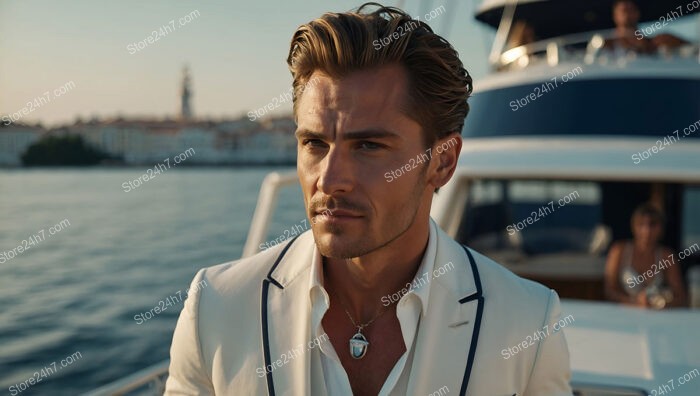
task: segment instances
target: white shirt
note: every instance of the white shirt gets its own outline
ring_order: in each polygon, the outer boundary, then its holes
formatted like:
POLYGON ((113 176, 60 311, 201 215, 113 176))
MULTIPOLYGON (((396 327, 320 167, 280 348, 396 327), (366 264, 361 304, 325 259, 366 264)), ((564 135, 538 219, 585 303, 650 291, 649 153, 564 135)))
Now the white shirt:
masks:
MULTIPOLYGON (((404 294, 398 301, 396 313, 399 320, 406 350, 396 363, 382 386, 379 395, 406 395, 413 359, 414 341, 421 315, 428 306, 430 287, 436 255, 436 225, 430 221, 428 245, 421 263, 414 279, 410 286, 406 285, 403 292, 393 298, 387 296, 390 302, 395 302, 398 296, 404 294)), ((331 342, 322 342, 319 348, 315 348, 310 352, 316 355, 320 354, 320 359, 311 358, 311 372, 317 372, 314 367, 320 360, 324 377, 325 391, 330 396, 338 396, 353 395, 348 377, 333 347, 331 342)), ((311 309, 311 330, 315 339, 324 339, 325 332, 321 322, 330 305, 328 293, 323 286, 323 275, 322 258, 316 247, 311 269, 310 289, 311 309)), ((318 389, 312 389, 311 395, 325 393, 318 389)), ((382 348, 382 345, 370 344, 371 348, 382 348)), ((348 320, 347 326, 353 326, 348 320)))

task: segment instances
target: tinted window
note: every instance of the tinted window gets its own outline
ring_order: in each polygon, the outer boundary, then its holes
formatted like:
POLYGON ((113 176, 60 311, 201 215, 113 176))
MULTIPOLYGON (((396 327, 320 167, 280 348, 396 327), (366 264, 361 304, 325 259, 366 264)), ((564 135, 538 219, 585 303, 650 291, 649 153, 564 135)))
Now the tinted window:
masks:
POLYGON ((683 200, 682 236, 681 248, 685 248, 697 243, 700 243, 700 186, 689 186, 685 188, 683 200))
POLYGON ((471 184, 464 218, 457 235, 457 240, 468 244, 477 250, 487 252, 495 250, 516 249, 528 254, 541 254, 563 252, 588 253, 597 227, 601 221, 601 190, 599 184, 591 182, 478 180, 471 184))

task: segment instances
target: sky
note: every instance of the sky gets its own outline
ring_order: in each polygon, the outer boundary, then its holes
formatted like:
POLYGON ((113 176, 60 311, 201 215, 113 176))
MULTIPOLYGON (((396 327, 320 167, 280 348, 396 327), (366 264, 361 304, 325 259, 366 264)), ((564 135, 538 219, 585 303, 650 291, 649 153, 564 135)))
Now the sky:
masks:
MULTIPOLYGON (((198 2, 158 0, 146 1, 124 0, 115 1, 95 0, 0 0, 0 115, 14 114, 33 103, 28 114, 21 116, 22 123, 42 122, 47 127, 94 117, 174 117, 179 113, 182 70, 187 63, 191 70, 193 86, 193 110, 196 117, 236 118, 264 106, 289 91, 292 79, 285 62, 291 37, 297 27, 329 11, 341 12, 354 9, 366 0, 265 0, 261 1, 211 0, 198 2), (134 47, 165 26, 171 30, 156 34, 158 40, 138 48, 134 47), (63 95, 51 94, 62 87, 63 95), (190 17, 180 26, 180 18, 190 17), (168 27, 173 20, 176 28, 168 27), (48 92, 48 99, 40 99, 48 92)), ((477 80, 489 72, 487 60, 494 34, 491 29, 474 20, 473 15, 481 0, 391 0, 383 4, 401 7, 411 15, 425 21, 428 12, 444 7, 444 12, 428 22, 436 32, 452 43, 470 74, 477 80)), ((685 34, 693 29, 691 19, 683 32, 682 21, 672 24, 671 28, 685 34)), ((291 103, 285 103, 270 114, 291 113, 291 103)))
MULTIPOLYGON (((193 110, 197 117, 238 117, 263 106, 290 88, 291 77, 285 62, 291 37, 297 27, 329 11, 341 12, 357 8, 364 0, 244 1, 113 1, 75 0, 67 1, 33 0, 0 0, 0 115, 17 112, 49 91, 49 100, 39 101, 21 121, 30 123, 41 122, 47 126, 73 122, 76 118, 136 116, 174 117, 179 110, 182 69, 186 63, 191 68, 193 91, 193 110), (174 20, 175 29, 155 35, 160 39, 138 49, 134 45, 174 20), (65 86, 65 94, 53 96, 53 91, 65 86), (191 19, 180 26, 179 19, 191 14, 191 19)), ((433 29, 451 42, 472 75, 477 78, 486 74, 488 67, 486 59, 494 33, 473 19, 474 0, 403 0, 383 3, 401 7, 414 17, 425 14, 444 5, 445 12, 429 22, 433 29)), ((284 104, 275 113, 291 113, 291 104, 284 104)))

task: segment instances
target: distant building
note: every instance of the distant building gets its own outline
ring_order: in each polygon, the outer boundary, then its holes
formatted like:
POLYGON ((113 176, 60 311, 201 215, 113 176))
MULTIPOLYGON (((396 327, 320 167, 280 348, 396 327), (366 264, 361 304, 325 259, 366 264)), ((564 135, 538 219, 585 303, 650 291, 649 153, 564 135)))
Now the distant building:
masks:
POLYGON ((45 131, 41 126, 31 126, 14 123, 7 125, 0 124, 0 166, 22 166, 21 157, 30 145, 39 140, 42 135, 45 131))
POLYGON ((79 116, 72 125, 65 125, 47 130, 39 126, 35 127, 13 124, 4 126, 0 122, 0 166, 21 166, 21 157, 28 147, 45 135, 60 136, 79 135, 88 144, 110 155, 110 164, 142 165, 149 166, 160 163, 193 148, 194 154, 187 159, 186 165, 241 165, 258 164, 293 165, 296 160, 295 122, 291 116, 268 118, 259 122, 251 120, 244 116, 236 119, 206 120, 194 118, 191 104, 192 92, 190 70, 184 67, 182 80, 180 116, 176 119, 130 118, 121 116, 111 119, 92 118, 85 123, 79 116))

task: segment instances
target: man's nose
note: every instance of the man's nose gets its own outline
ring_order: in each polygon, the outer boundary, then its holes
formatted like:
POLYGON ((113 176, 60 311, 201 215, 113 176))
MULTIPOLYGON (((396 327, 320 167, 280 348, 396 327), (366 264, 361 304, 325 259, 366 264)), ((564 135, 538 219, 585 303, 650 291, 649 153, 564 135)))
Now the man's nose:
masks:
POLYGON ((354 170, 354 165, 350 154, 344 151, 336 145, 333 145, 324 159, 321 164, 319 178, 317 184, 317 189, 327 195, 331 195, 341 193, 346 193, 352 191, 355 178, 353 174, 354 170))

